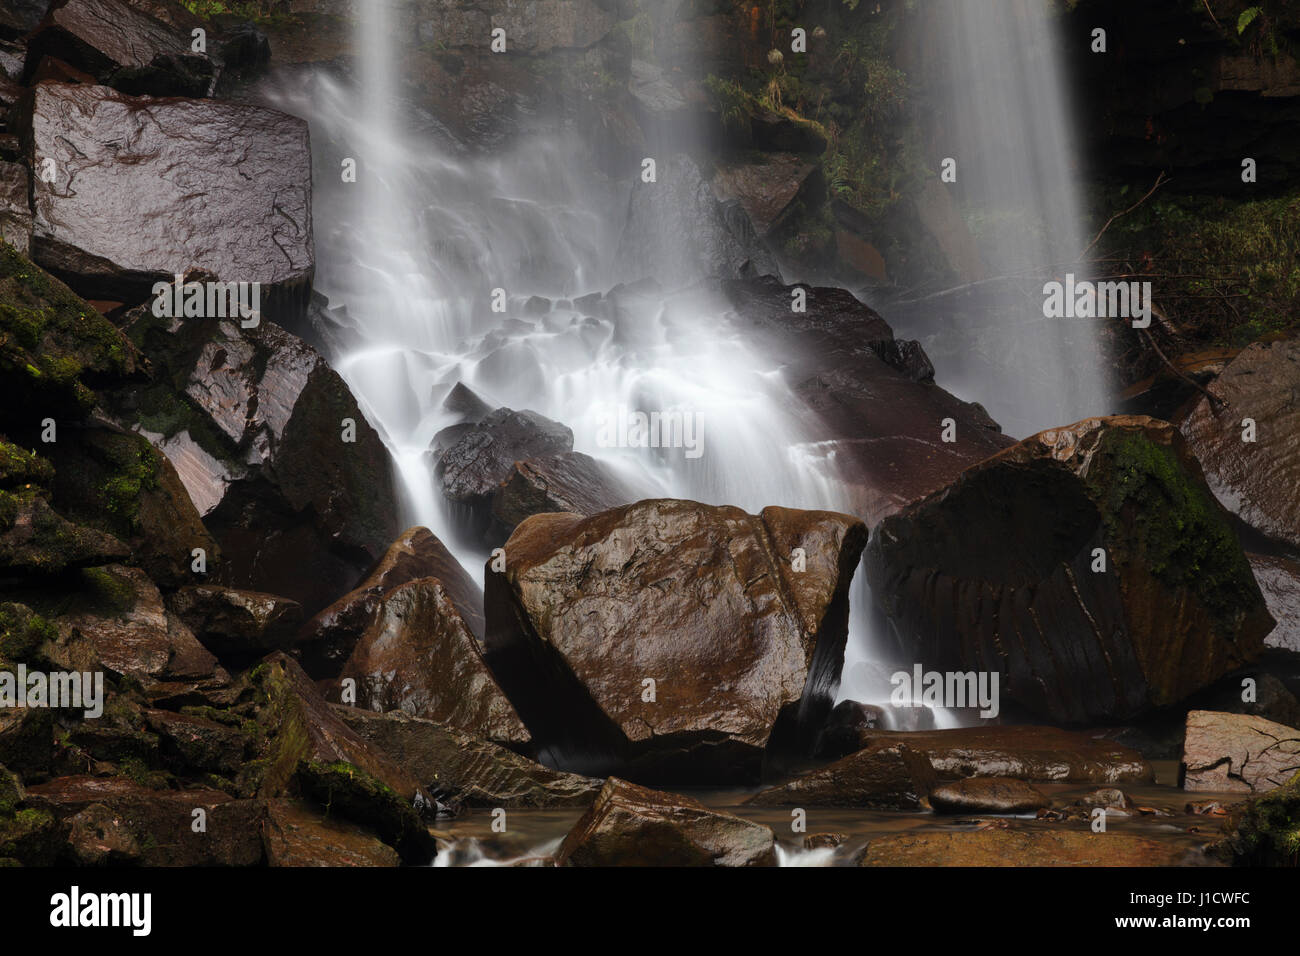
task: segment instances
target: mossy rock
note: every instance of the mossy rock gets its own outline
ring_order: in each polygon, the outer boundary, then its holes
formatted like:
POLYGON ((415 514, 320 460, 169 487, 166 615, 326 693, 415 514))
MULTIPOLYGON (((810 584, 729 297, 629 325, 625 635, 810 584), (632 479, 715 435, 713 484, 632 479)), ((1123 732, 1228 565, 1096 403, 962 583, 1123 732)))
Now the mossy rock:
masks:
POLYGON ((13 489, 32 484, 47 486, 54 477, 54 469, 50 462, 33 452, 0 438, 0 488, 13 489))
POLYGON ((57 629, 52 624, 23 604, 9 602, 0 605, 0 663, 5 665, 21 663, 32 664, 43 663, 41 649, 47 643, 58 639, 57 629))
POLYGON ((49 866, 55 863, 62 845, 61 829, 51 814, 44 810, 28 808, 18 810, 10 817, 0 816, 0 857, 15 859, 25 866, 49 866))
POLYGON ((111 535, 70 521, 54 510, 39 489, 31 488, 17 491, 0 491, 0 570, 20 574, 54 574, 67 569, 103 565, 126 558, 130 552, 126 545, 111 535))
POLYGON ((303 760, 297 767, 297 778, 303 795, 321 805, 328 815, 337 814, 355 822, 372 828, 383 841, 394 847, 406 863, 427 864, 436 853, 436 844, 414 809, 389 787, 356 766, 345 762, 327 763, 303 760))
POLYGON ((64 285, 8 244, 0 241, 0 410, 0 418, 12 418, 11 409, 39 409, 43 417, 84 416, 95 404, 94 388, 129 377, 137 368, 136 350, 117 328, 64 285))
POLYGON ((1255 866, 1300 866, 1300 773, 1296 774, 1286 785, 1238 806, 1230 814, 1223 828, 1224 838, 1212 847, 1215 855, 1236 865, 1255 866))

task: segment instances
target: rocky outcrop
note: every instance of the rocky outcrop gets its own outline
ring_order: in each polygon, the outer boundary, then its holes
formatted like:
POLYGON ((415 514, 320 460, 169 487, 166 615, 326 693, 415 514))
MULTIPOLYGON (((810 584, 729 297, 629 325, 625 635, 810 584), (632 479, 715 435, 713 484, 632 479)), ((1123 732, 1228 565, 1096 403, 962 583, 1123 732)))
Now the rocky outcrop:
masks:
POLYGON ((1300 547, 1300 503, 1293 491, 1300 481, 1300 411, 1289 398, 1300 385, 1300 338, 1292 337, 1258 341, 1240 352, 1208 387, 1218 404, 1203 396, 1180 422, 1179 427, 1205 471, 1206 479, 1220 501, 1249 525, 1292 548, 1300 547))
POLYGON ((686 501, 650 500, 588 517, 559 514, 534 516, 521 524, 506 544, 506 571, 488 570, 486 596, 488 661, 541 747, 550 748, 563 765, 590 771, 623 766, 642 779, 721 781, 756 778, 765 749, 773 756, 811 749, 813 734, 829 711, 841 667, 847 627, 847 589, 866 533, 861 523, 846 515, 767 508, 759 515, 686 501))
POLYGON ((191 585, 182 588, 171 597, 168 605, 190 628, 207 648, 224 661, 248 664, 272 651, 292 649, 302 621, 301 607, 294 601, 271 594, 205 585, 191 585))
POLYGON ((711 809, 688 797, 652 790, 612 777, 604 786, 591 809, 578 821, 557 852, 557 865, 582 866, 775 866, 775 835, 768 827, 711 809))
POLYGON ((398 534, 397 511, 391 463, 383 443, 361 413, 345 382, 314 349, 270 322, 245 330, 235 322, 160 318, 139 309, 130 318, 127 331, 153 365, 152 383, 116 394, 115 417, 140 429, 171 461, 224 555, 217 580, 224 586, 275 593, 300 603, 305 614, 313 614, 353 587, 398 534))
POLYGON ((389 867, 399 865, 399 857, 393 849, 376 838, 370 831, 320 812, 298 801, 286 800, 267 800, 266 818, 261 832, 268 866, 276 867, 389 867))
POLYGON ((1153 768, 1136 751, 1107 740, 1049 727, 1013 726, 990 726, 911 732, 875 731, 862 734, 864 746, 903 742, 912 750, 925 754, 941 778, 994 777, 1057 783, 1110 783, 1154 780, 1153 768))
POLYGON ((123 0, 68 0, 55 6, 28 43, 28 74, 34 73, 43 57, 54 57, 91 76, 95 81, 135 95, 200 97, 212 92, 219 66, 207 52, 195 52, 190 31, 155 18, 123 0))
POLYGON ((1264 555, 1247 553, 1247 557, 1270 614, 1278 624, 1265 638, 1266 645, 1281 648, 1300 653, 1300 562, 1276 555, 1264 555))
POLYGON ((792 398, 805 409, 802 425, 805 442, 832 442, 841 479, 849 486, 854 512, 872 526, 898 509, 950 483, 964 469, 1013 444, 978 405, 963 402, 928 380, 934 371, 912 343, 898 342, 886 321, 846 290, 783 285, 770 278, 726 283, 723 290, 734 308, 740 328, 767 354, 783 356, 792 398), (806 294, 806 312, 792 311, 796 289, 806 294), (953 441, 944 441, 945 426, 951 420, 953 441))
POLYGON ((1188 714, 1182 759, 1183 789, 1193 791, 1239 792, 1262 793, 1284 785, 1300 771, 1300 730, 1273 722, 1257 716, 1194 710, 1188 714))
POLYGON ((358 734, 418 780, 438 803, 451 807, 526 807, 549 808, 591 806, 604 781, 547 768, 497 745, 438 722, 412 717, 400 711, 379 714, 336 704, 333 711, 358 734))
POLYGON ((520 747, 527 743, 529 734, 483 661, 477 641, 463 621, 442 584, 437 579, 423 578, 402 585, 382 596, 374 621, 360 637, 338 680, 355 680, 357 706, 378 712, 399 710, 413 716, 435 720, 479 737, 520 747))
POLYGON ((765 238, 778 230, 791 213, 795 203, 806 192, 811 192, 819 180, 816 165, 803 156, 790 153, 774 153, 765 155, 755 161, 720 164, 712 177, 712 188, 720 201, 736 200, 740 202, 759 236, 765 238))
MULTIPOLYGON (((32 218, 28 201, 29 175, 26 167, 17 163, 0 161, 0 240, 8 243, 24 255, 29 253, 32 228, 32 218)), ((6 105, 0 95, 0 111, 6 110, 6 105)))
POLYGON ((930 793, 930 802, 936 813, 1003 814, 1018 814, 1031 813, 1050 806, 1052 802, 1042 791, 1028 783, 1016 779, 973 777, 939 785, 930 793))
POLYGON ((508 476, 499 485, 492 500, 492 516, 498 538, 504 541, 521 521, 534 514, 565 512, 588 516, 633 502, 643 496, 604 465, 587 455, 575 451, 515 462, 508 476))
POLYGON ((1209 493, 1197 464, 1172 426, 1145 417, 1092 419, 1038 434, 964 472, 954 484, 881 523, 868 549, 866 567, 874 592, 904 657, 937 671, 997 671, 1003 696, 1059 722, 1120 719, 1177 702, 1259 655, 1272 622, 1224 511, 1209 493))
POLYGON ((966 867, 1155 866, 1178 866, 1188 864, 1188 851, 1174 844, 1144 837, 1116 833, 1098 834, 1081 831, 1015 830, 991 829, 973 832, 916 831, 870 840, 861 866, 910 867, 950 866, 966 867))
POLYGON ((389 548, 356 588, 323 610, 304 626, 301 637, 303 663, 309 672, 320 677, 334 677, 348 659, 361 635, 375 625, 386 596, 400 586, 421 579, 437 579, 465 624, 477 638, 483 636, 482 592, 438 538, 425 528, 416 526, 407 530, 389 548))
POLYGON ((925 754, 898 742, 887 742, 872 746, 823 768, 800 777, 784 785, 762 791, 747 800, 747 804, 763 806, 837 807, 862 809, 918 811, 929 806, 928 797, 938 782, 933 769, 925 754))
POLYGON ((293 315, 304 309, 314 270, 311 206, 310 150, 306 122, 260 106, 210 100, 134 98, 102 86, 41 83, 28 95, 18 127, 30 165, 52 160, 56 174, 50 182, 38 176, 33 185, 33 258, 86 296, 136 304, 152 296, 154 284, 198 268, 220 282, 259 283, 262 316, 293 315), (130 216, 123 216, 118 203, 121 196, 131 196, 130 216))

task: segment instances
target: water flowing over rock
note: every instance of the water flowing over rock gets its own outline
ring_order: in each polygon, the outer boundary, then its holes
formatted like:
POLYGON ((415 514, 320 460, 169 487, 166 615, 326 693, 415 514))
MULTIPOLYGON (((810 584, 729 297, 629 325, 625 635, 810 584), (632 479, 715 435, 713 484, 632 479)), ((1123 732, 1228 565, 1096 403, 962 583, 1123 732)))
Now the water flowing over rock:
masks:
POLYGON ((547 768, 493 743, 439 722, 410 716, 400 711, 379 714, 336 704, 333 711, 356 732, 416 778, 437 802, 453 807, 534 807, 545 808, 591 806, 604 781, 547 768))
POLYGON ((977 778, 945 783, 937 787, 930 793, 930 802, 937 813, 972 813, 1016 814, 1031 813, 1050 806, 1050 800, 1037 788, 1020 780, 1004 778, 977 778))
POLYGON ((196 268, 223 282, 259 283, 263 316, 293 315, 305 308, 314 270, 311 210, 311 167, 307 128, 303 121, 263 107, 218 101, 132 97, 102 86, 41 83, 31 92, 18 127, 31 166, 52 159, 56 174, 50 183, 38 177, 33 185, 33 258, 86 296, 135 303, 151 295, 154 284, 196 268))
POLYGON ((711 277, 724 279, 779 274, 777 262, 759 238, 747 213, 738 201, 720 202, 694 161, 682 154, 659 164, 656 183, 636 182, 632 191, 627 220, 617 253, 618 273, 633 281, 650 275, 674 285, 684 285, 701 278, 711 277))
POLYGON ((424 527, 413 527, 404 532, 389 548, 357 587, 323 610, 304 626, 301 638, 303 663, 309 672, 320 677, 334 677, 348 659, 361 635, 375 624, 386 595, 402 585, 420 579, 437 579, 467 627, 480 640, 484 632, 481 590, 436 536, 424 527))
POLYGON ((485 664, 475 637, 468 629, 440 581, 426 577, 401 585, 382 596, 375 619, 361 636, 340 675, 340 680, 355 680, 357 706, 379 712, 399 710, 416 717, 432 719, 489 740, 523 746, 529 739, 527 731, 485 664))
POLYGON ((591 808, 568 834, 556 856, 558 865, 583 866, 775 866, 775 835, 768 827, 710 809, 689 797, 647 789, 617 778, 609 778, 591 808))
POLYGON ((1261 793, 1283 786, 1300 771, 1300 731, 1257 716, 1194 710, 1188 714, 1183 756, 1184 789, 1191 791, 1246 792, 1261 793))
POLYGON ((486 596, 488 661, 540 745, 562 755, 565 767, 626 767, 643 779, 721 781, 757 778, 765 748, 774 756, 809 750, 814 732, 829 711, 842 664, 847 624, 847 590, 866 533, 861 523, 846 515, 767 507, 758 517, 731 507, 714 507, 687 501, 650 500, 588 517, 558 514, 533 516, 520 524, 505 546, 506 571, 488 570, 486 596))
POLYGON ((42 57, 54 57, 94 77, 95 81, 134 95, 202 97, 212 91, 219 66, 206 52, 194 52, 191 32, 155 18, 121 0, 67 0, 55 7, 29 42, 29 71, 34 72, 42 57))
POLYGON ((997 671, 1004 696, 1058 722, 1120 719, 1177 702, 1259 655, 1272 622, 1226 514, 1206 488, 1200 469, 1171 425, 1139 417, 1088 420, 1038 434, 964 472, 954 484, 884 521, 871 538, 866 565, 873 592, 905 657, 939 671, 997 671))
POLYGON ((235 322, 157 318, 136 312, 127 330, 154 366, 154 384, 120 399, 119 419, 140 422, 143 433, 173 461, 194 502, 205 502, 204 522, 221 548, 220 584, 278 594, 298 602, 311 615, 354 586, 398 534, 397 511, 391 462, 380 439, 364 418, 342 378, 307 344, 269 322, 254 329, 241 329, 235 322), (171 387, 184 392, 179 402, 171 387))
POLYGON ((1300 547, 1300 496, 1294 492, 1300 484, 1300 408, 1290 398, 1300 386, 1300 338, 1290 337, 1255 342, 1234 358, 1207 389, 1221 403, 1217 406, 1207 397, 1200 399, 1180 423, 1180 429, 1205 470, 1206 478, 1219 500, 1249 525, 1293 548, 1300 547))
POLYGON ((925 379, 934 373, 918 346, 896 340, 887 322, 845 290, 784 285, 772 278, 724 283, 724 289, 745 330, 750 330, 766 353, 789 357, 784 373, 793 397, 806 409, 805 442, 834 444, 836 467, 849 487, 854 511, 871 526, 898 509, 950 483, 962 470, 1013 444, 979 406, 964 402, 925 379), (806 295, 806 312, 792 311, 799 289, 806 295), (944 432, 950 421, 953 441, 944 441, 944 432))
POLYGON ((786 784, 762 791, 747 800, 748 804, 762 806, 844 807, 861 809, 920 810, 927 807, 930 793, 938 784, 935 773, 925 754, 914 750, 902 743, 886 742, 865 749, 823 768, 802 776, 786 784))

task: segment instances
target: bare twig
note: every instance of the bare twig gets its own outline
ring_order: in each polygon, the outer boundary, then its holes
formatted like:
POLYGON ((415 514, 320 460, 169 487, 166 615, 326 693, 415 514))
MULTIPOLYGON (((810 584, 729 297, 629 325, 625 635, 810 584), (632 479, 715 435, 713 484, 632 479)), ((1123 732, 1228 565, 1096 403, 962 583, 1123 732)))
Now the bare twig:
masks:
POLYGON ((1138 329, 1151 347, 1171 372, 1177 377, 1205 396, 1209 402, 1212 410, 1217 413, 1227 407, 1227 403, 1190 377, 1175 366, 1160 348, 1148 329, 1138 329))
POLYGON ((1208 0, 1203 0, 1205 7, 1216 27, 1220 27, 1221 25, 1217 19, 1210 6, 1208 0))
POLYGON ((1137 203, 1125 210, 1112 216, 1088 246, 1084 249, 1079 258, 1083 259, 1100 240, 1105 233, 1114 222, 1134 211, 1140 206, 1163 185, 1170 180, 1161 170, 1154 185, 1137 203))

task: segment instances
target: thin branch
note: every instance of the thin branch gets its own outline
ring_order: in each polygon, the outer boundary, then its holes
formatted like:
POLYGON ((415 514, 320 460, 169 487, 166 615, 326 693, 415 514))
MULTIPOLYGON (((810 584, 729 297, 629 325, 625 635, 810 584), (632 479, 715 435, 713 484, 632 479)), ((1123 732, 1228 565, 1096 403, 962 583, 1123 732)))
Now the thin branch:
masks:
POLYGON ((1209 5, 1208 0, 1203 0, 1205 7, 1216 27, 1222 27, 1209 5))
POLYGON ((1093 240, 1083 251, 1078 258, 1083 259, 1100 240, 1105 233, 1114 222, 1134 211, 1140 206, 1163 185, 1170 180, 1161 170, 1154 185, 1137 203, 1125 210, 1112 216, 1093 240))

